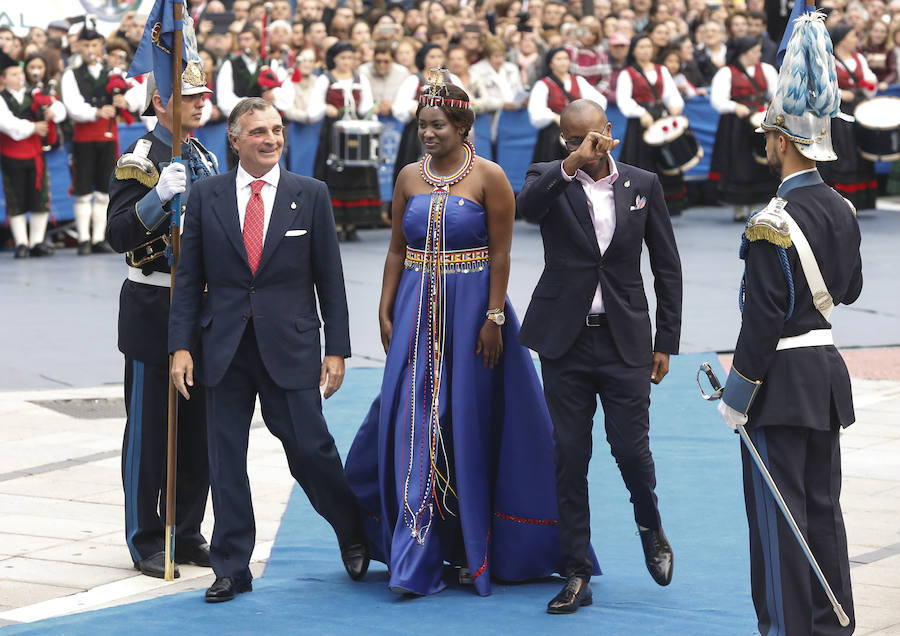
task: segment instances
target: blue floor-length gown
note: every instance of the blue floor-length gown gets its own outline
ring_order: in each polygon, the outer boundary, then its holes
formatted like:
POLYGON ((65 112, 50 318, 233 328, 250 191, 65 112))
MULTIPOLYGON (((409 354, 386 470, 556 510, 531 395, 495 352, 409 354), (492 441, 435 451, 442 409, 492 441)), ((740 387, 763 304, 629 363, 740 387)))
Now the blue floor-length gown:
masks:
MULTIPOLYGON (((358 432, 346 460, 346 473, 366 516, 366 526, 372 557, 389 565, 391 588, 419 594, 432 594, 445 588, 442 576, 445 562, 469 568, 477 594, 489 595, 491 578, 517 582, 561 573, 563 564, 559 546, 551 421, 529 351, 517 343, 519 324, 508 300, 505 307, 506 323, 502 329, 504 348, 499 364, 492 370, 483 368, 483 357, 475 355, 477 338, 488 308, 490 267, 447 273, 442 284, 446 302, 443 380, 439 392, 439 421, 449 463, 450 481, 457 496, 440 494, 420 519, 432 522, 422 544, 414 537, 409 522, 420 508, 431 455, 420 443, 411 443, 411 427, 422 423, 422 399, 415 400, 415 413, 411 409, 410 366, 424 272, 408 268, 403 270, 394 305, 392 334, 381 391, 358 432)), ((485 210, 472 200, 450 195, 445 206, 445 250, 483 249, 488 243, 485 210)), ((409 247, 422 250, 425 246, 431 194, 416 194, 409 199, 402 226, 409 247)), ((415 396, 426 395, 427 374, 417 367, 415 396)), ((428 345, 428 331, 420 318, 418 333, 420 352, 428 345)), ((425 355, 419 355, 419 367, 423 367, 425 355)), ((595 559, 595 574, 601 573, 595 559)))

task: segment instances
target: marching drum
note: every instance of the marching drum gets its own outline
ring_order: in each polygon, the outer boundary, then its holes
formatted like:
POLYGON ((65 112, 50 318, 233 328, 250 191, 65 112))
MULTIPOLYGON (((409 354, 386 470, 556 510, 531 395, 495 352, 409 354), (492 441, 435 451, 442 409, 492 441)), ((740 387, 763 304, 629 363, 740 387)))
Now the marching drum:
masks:
POLYGON ((866 100, 857 106, 854 113, 855 121, 855 129, 859 152, 862 157, 871 161, 894 161, 900 158, 900 98, 883 96, 866 100))
POLYGON ((752 131, 755 139, 754 143, 753 158, 758 164, 767 165, 767 159, 765 147, 766 143, 766 135, 754 132, 763 124, 765 117, 765 111, 758 111, 751 114, 748 119, 752 131))
POLYGON ((373 120, 360 120, 342 119, 333 122, 331 152, 327 160, 329 165, 340 171, 345 167, 372 166, 377 167, 381 161, 380 146, 380 138, 384 127, 380 122, 373 120))
POLYGON ((663 173, 667 175, 674 175, 688 170, 697 164, 703 156, 703 150, 690 130, 688 121, 686 117, 680 115, 665 117, 657 120, 645 131, 643 136, 644 142, 651 146, 658 148, 663 173))

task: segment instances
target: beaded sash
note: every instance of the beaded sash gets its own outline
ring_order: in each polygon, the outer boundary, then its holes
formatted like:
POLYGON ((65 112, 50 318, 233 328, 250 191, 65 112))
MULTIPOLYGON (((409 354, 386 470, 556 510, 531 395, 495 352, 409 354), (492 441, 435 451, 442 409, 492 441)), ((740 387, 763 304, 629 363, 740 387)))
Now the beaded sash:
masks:
POLYGON ((489 266, 489 251, 487 247, 467 250, 457 250, 441 252, 436 256, 428 254, 423 250, 407 247, 406 258, 404 264, 405 269, 412 270, 419 272, 433 269, 436 260, 442 274, 451 274, 477 272, 482 271, 489 266))
POLYGON ((412 330, 407 369, 408 394, 404 428, 408 435, 405 471, 403 512, 404 522, 416 542, 423 546, 435 515, 454 515, 448 504, 449 500, 456 497, 450 472, 451 468, 440 420, 440 396, 443 377, 445 344, 447 337, 446 275, 452 271, 486 266, 488 249, 453 251, 446 250, 446 204, 451 186, 460 181, 471 171, 475 157, 474 149, 470 143, 464 142, 465 157, 461 166, 451 175, 436 175, 430 170, 431 156, 427 154, 420 162, 420 173, 423 179, 433 187, 430 200, 424 250, 407 249, 406 266, 421 272, 415 321, 412 330), (418 379, 424 387, 419 395, 418 379))

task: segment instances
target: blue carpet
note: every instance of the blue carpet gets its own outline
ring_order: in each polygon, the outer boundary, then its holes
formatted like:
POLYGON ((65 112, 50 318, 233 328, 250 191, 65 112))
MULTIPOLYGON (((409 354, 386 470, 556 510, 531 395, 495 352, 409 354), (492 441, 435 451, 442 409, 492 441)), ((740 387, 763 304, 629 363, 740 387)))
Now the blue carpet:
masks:
MULTIPOLYGON (((263 577, 254 581, 254 591, 226 604, 204 604, 202 591, 187 592, 130 605, 4 628, 2 634, 156 634, 178 629, 198 634, 301 633, 358 634, 427 633, 431 634, 510 633, 564 634, 574 629, 592 634, 756 634, 756 622, 750 597, 747 531, 741 491, 739 439, 725 429, 713 406, 701 401, 693 378, 701 361, 708 360, 723 374, 713 354, 673 356, 669 376, 652 391, 651 444, 657 466, 658 492, 663 523, 675 554, 673 582, 667 588, 657 587, 646 571, 628 497, 598 421, 590 476, 593 544, 605 575, 593 579, 594 604, 571 616, 547 616, 544 605, 561 588, 559 579, 516 585, 493 585, 493 595, 481 599, 469 588, 454 586, 432 597, 412 599, 398 597, 388 590, 386 566, 374 562, 363 583, 351 583, 344 572, 332 530, 310 507, 301 489, 295 487, 263 577)), ((381 373, 378 369, 349 370, 341 391, 327 403, 326 416, 343 456, 380 385, 381 373)))

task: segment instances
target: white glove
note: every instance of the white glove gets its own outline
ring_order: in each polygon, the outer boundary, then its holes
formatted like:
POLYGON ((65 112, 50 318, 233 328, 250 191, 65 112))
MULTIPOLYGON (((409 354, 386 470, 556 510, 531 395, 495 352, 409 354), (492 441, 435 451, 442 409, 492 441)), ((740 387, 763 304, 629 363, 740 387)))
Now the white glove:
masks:
POLYGON ((185 192, 187 179, 184 165, 180 163, 172 163, 163 168, 155 188, 161 203, 164 205, 170 201, 175 195, 185 192))
POLYGON ((717 409, 728 427, 734 431, 737 431, 738 426, 745 426, 748 420, 747 415, 742 414, 726 404, 724 401, 720 400, 717 409))

